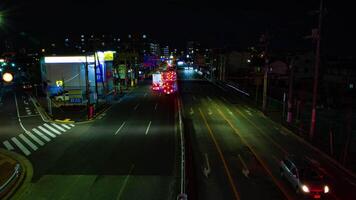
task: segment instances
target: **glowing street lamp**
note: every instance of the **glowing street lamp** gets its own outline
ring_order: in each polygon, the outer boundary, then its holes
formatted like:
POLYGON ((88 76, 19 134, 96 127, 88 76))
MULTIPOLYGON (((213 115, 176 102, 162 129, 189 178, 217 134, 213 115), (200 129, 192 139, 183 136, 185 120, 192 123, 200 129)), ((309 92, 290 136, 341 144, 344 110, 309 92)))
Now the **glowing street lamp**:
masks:
POLYGON ((7 73, 4 73, 2 77, 4 81, 8 83, 12 81, 13 79, 13 75, 11 73, 5 72, 7 73))

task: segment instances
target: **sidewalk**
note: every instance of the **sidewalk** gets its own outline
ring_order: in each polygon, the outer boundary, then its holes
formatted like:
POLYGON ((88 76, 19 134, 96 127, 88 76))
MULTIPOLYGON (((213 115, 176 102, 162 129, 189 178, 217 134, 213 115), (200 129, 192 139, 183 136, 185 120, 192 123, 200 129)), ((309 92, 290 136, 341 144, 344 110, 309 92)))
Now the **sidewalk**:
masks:
POLYGON ((23 184, 25 179, 32 177, 32 167, 26 159, 20 155, 10 151, 0 148, 0 199, 10 199, 19 188, 23 184), (27 173, 28 170, 31 173, 27 173))
MULTIPOLYGON (((96 108, 92 118, 88 120, 88 110, 87 105, 70 105, 64 106, 52 107, 52 116, 48 112, 48 103, 46 98, 42 97, 35 99, 38 109, 42 114, 49 121, 53 121, 67 123, 71 123, 86 122, 94 120, 101 114, 111 107, 112 105, 116 103, 127 94, 131 92, 135 87, 130 87, 124 90, 121 94, 117 94, 115 97, 112 93, 106 96, 106 101, 99 103, 98 107, 96 108)), ((93 103, 92 106, 96 106, 93 103)))

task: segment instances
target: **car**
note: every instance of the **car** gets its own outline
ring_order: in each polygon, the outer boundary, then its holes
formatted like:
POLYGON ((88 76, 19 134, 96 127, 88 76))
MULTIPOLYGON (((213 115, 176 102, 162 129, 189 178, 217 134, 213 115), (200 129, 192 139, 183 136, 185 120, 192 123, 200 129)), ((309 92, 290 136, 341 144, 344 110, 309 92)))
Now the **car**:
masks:
POLYGON ((22 84, 22 88, 25 90, 31 90, 33 86, 32 85, 31 83, 27 82, 23 82, 22 84))
POLYGON ((167 94, 173 94, 177 89, 176 82, 172 81, 167 81, 169 82, 165 82, 162 87, 164 93, 167 94))
POLYGON ((162 88, 161 87, 159 83, 153 83, 152 86, 152 90, 157 91, 158 91, 162 88))
POLYGON ((297 157, 293 156, 287 156, 282 160, 280 162, 280 175, 287 180, 287 181, 295 190, 297 194, 303 196, 301 197, 316 199, 321 199, 326 197, 330 191, 330 187, 326 180, 324 176, 319 173, 318 168, 311 163, 308 158, 302 158, 298 159, 297 157))

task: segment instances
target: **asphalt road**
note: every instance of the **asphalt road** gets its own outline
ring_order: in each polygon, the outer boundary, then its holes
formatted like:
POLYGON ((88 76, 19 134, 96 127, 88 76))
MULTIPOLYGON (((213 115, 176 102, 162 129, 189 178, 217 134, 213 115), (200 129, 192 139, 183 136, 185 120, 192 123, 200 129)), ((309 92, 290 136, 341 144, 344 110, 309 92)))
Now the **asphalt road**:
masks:
POLYGON ((205 80, 199 80, 199 76, 188 71, 181 71, 179 75, 180 79, 179 83, 184 109, 185 130, 189 132, 186 136, 193 150, 193 164, 191 168, 194 172, 193 180, 188 187, 197 199, 300 199, 301 197, 296 194, 294 189, 285 180, 280 177, 279 170, 279 162, 285 155, 292 154, 296 156, 305 156, 330 180, 331 192, 328 199, 356 199, 354 191, 356 189, 355 180, 319 153, 300 140, 294 135, 267 118, 259 111, 246 105, 234 92, 225 91, 205 80))
MULTIPOLYGON (((25 192, 20 195, 18 199, 171 199, 175 199, 178 192, 179 178, 178 168, 179 164, 179 152, 177 131, 177 97, 173 95, 161 95, 152 91, 148 80, 128 94, 93 122, 81 124, 59 124, 44 122, 26 95, 20 93, 16 94, 16 102, 14 93, 9 93, 3 98, 4 103, 0 109, 0 138, 2 147, 25 155, 32 163, 34 172, 32 182, 26 186, 25 192), (19 114, 21 121, 17 120, 19 114)), ((307 156, 323 174, 331 180, 331 199, 356 199, 354 192, 356 181, 321 154, 316 151, 279 125, 270 120, 257 110, 244 103, 236 93, 224 90, 203 79, 193 71, 179 71, 179 90, 183 105, 183 118, 187 149, 187 171, 188 179, 186 183, 190 199, 301 199, 279 174, 279 161, 287 154, 293 154, 297 156, 307 156)))
MULTIPOLYGON (((149 86, 149 82, 145 82, 121 99, 98 119, 90 123, 69 125, 46 123, 41 120, 34 120, 22 123, 31 134, 25 134, 23 130, 18 128, 12 132, 12 137, 17 138, 17 143, 7 136, 0 139, 7 141, 13 148, 12 150, 25 155, 32 163, 34 172, 31 184, 26 185, 26 191, 20 195, 20 199, 155 199, 175 199, 178 191, 177 182, 177 162, 178 147, 176 125, 176 96, 160 95, 151 91, 149 86)), ((14 127, 19 126, 15 115, 10 120, 14 127)))

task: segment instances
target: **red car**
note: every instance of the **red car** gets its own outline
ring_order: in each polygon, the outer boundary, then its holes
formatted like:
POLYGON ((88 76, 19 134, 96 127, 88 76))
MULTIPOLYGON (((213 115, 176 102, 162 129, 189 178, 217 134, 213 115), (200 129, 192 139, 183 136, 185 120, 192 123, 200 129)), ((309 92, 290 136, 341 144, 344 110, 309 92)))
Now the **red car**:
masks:
POLYGON ((161 90, 160 89, 160 84, 159 83, 156 83, 152 84, 152 90, 157 91, 161 90))

